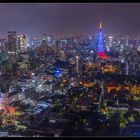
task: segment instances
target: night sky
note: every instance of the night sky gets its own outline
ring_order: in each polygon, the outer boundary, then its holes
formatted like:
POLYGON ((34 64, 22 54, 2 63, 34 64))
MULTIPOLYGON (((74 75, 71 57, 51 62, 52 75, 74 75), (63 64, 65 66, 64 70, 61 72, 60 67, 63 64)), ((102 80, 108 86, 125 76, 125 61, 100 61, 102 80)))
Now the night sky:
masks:
POLYGON ((136 34, 140 34, 140 4, 106 4, 99 4, 95 3, 87 4, 78 3, 64 4, 53 4, 49 3, 43 4, 36 3, 32 4, 21 4, 23 3, 17 4, 4 4, 0 3, 0 35, 7 35, 7 31, 16 31, 19 33, 25 33, 31 36, 38 36, 43 33, 52 34, 70 35, 82 33, 87 33, 91 34, 96 32, 98 27, 99 21, 102 20, 104 25, 104 32, 109 33, 115 33, 136 34))

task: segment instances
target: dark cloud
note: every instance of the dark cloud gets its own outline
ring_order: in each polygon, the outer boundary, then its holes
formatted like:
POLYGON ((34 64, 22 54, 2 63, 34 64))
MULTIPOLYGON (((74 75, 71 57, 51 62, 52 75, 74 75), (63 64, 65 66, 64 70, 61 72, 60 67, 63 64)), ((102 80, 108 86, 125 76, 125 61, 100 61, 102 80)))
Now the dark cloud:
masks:
POLYGON ((22 4, 13 4, 15 3, 3 4, 1 2, 0 7, 0 34, 2 34, 6 35, 8 30, 15 30, 20 33, 26 33, 30 35, 39 35, 43 33, 53 34, 57 33, 58 34, 70 34, 87 32, 91 33, 95 33, 97 30, 98 24, 100 20, 102 20, 104 24, 104 32, 120 32, 128 34, 136 34, 140 33, 140 4, 99 4, 95 3, 85 4, 75 4, 53 4, 49 3, 43 4, 36 3, 32 4, 20 3, 22 4))

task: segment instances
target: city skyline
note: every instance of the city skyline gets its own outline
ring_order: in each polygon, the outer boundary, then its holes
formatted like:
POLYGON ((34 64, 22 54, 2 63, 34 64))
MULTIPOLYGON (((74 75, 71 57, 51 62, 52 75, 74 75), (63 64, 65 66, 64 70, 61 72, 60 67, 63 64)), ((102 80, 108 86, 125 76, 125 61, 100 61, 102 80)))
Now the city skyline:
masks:
POLYGON ((0 29, 0 35, 7 36, 7 31, 16 31, 19 33, 27 34, 30 36, 38 36, 44 33, 50 34, 65 35, 69 35, 85 33, 90 34, 94 33, 98 31, 98 25, 100 21, 103 21, 104 29, 104 33, 119 33, 132 35, 135 34, 140 34, 140 30, 139 27, 140 23, 139 16, 140 8, 140 4, 123 4, 125 3, 119 4, 106 4, 92 3, 88 4, 84 3, 85 4, 79 3, 71 3, 67 4, 65 3, 61 4, 55 3, 54 4, 50 3, 28 3, 30 4, 24 3, 0 3, 0 16, 1 20, 0 29))
POLYGON ((54 4, 0 4, 0 17, 1 21, 0 26, 0 137, 65 137, 78 136, 82 137, 111 136, 129 136, 133 137, 140 136, 139 129, 140 131, 140 50, 139 5, 119 4, 54 4))

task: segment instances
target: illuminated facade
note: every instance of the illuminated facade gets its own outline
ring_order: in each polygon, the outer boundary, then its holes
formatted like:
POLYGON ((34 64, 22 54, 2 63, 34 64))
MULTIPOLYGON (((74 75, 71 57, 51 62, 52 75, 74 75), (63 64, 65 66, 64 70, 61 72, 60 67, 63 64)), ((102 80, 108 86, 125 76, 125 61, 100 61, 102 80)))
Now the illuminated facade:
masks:
POLYGON ((106 65, 105 66, 102 71, 103 71, 103 73, 109 72, 110 73, 118 73, 119 71, 118 67, 115 65, 108 64, 106 65))
POLYGON ((41 40, 43 41, 47 41, 47 35, 45 34, 43 34, 41 40))
POLYGON ((112 49, 113 43, 113 38, 114 37, 110 36, 108 38, 108 45, 107 50, 109 53, 110 49, 111 47, 112 49))
POLYGON ((24 50, 27 49, 28 39, 27 35, 21 35, 19 36, 20 42, 20 50, 24 50))
POLYGON ((99 58, 106 59, 107 57, 107 55, 105 55, 104 50, 103 37, 102 28, 103 30, 102 23, 101 21, 100 24, 99 29, 100 29, 98 37, 98 50, 97 51, 99 58))

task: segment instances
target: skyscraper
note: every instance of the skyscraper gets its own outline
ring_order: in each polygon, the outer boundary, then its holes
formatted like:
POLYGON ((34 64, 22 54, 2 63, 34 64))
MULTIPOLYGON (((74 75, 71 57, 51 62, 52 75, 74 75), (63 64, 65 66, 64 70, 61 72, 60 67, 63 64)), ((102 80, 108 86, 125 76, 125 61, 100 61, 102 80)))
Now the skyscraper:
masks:
POLYGON ((20 50, 26 50, 27 49, 28 39, 27 35, 25 35, 21 34, 20 36, 19 34, 19 39, 20 43, 19 41, 20 46, 20 50))
POLYGON ((17 49, 17 32, 15 31, 9 31, 8 34, 8 51, 15 52, 17 49))
POLYGON ((107 57, 107 56, 104 52, 104 46, 103 41, 103 37, 102 28, 103 30, 102 22, 100 22, 99 30, 98 41, 98 48, 97 53, 99 57, 99 58, 106 59, 107 57))

